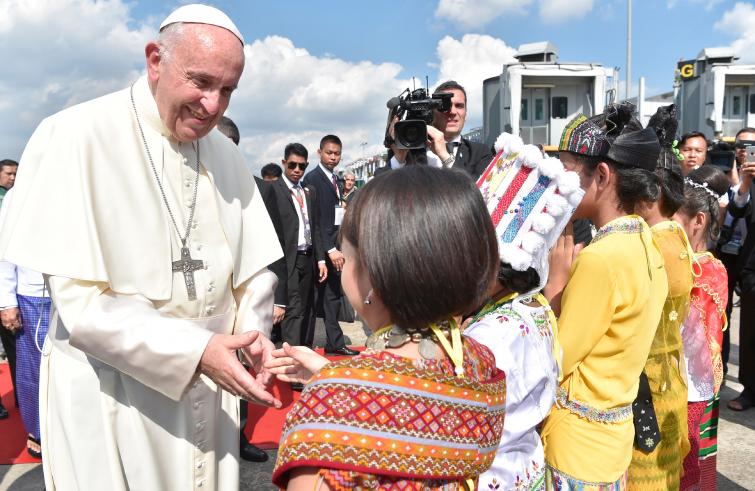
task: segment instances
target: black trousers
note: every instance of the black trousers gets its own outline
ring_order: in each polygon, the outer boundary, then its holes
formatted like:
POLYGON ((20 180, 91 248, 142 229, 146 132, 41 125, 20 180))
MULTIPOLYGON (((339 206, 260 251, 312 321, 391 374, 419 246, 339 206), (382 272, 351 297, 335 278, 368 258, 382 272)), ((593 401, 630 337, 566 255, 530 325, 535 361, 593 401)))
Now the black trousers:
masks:
MULTIPOLYGON (((317 283, 317 311, 323 311, 326 334, 326 343, 325 350, 330 351, 340 349, 346 347, 342 330, 338 321, 341 299, 341 285, 340 273, 334 267, 328 257, 326 260, 328 271, 328 276, 326 281, 322 283, 317 283)), ((312 326, 314 326, 314 315, 312 321, 312 326)))
POLYGON ((750 397, 755 397, 755 295, 743 293, 741 301, 739 335, 739 381, 744 387, 744 389, 750 397))
POLYGON ((314 257, 311 253, 306 255, 298 253, 296 256, 293 274, 289 277, 287 286, 288 294, 288 301, 284 318, 281 324, 281 340, 293 346, 303 345, 311 347, 314 335, 311 322, 314 299, 315 269, 314 257))
POLYGON ((16 336, 3 326, 0 326, 0 341, 2 342, 3 348, 6 354, 9 365, 16 407, 18 407, 18 401, 16 387, 16 336))

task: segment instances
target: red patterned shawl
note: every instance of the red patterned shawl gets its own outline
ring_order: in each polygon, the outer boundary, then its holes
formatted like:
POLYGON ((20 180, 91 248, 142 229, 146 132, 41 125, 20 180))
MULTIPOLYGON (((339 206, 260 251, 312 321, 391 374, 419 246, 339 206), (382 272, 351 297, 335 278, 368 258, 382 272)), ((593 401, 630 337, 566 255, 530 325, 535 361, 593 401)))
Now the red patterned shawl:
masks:
POLYGON ((465 377, 454 377, 454 368, 449 360, 411 360, 384 352, 366 352, 353 358, 329 364, 312 378, 288 414, 281 439, 273 481, 278 486, 286 486, 289 471, 297 467, 310 467, 357 473, 377 478, 418 484, 422 482, 461 482, 467 479, 475 479, 491 465, 502 432, 505 402, 505 376, 495 365, 494 357, 489 350, 472 339, 464 338, 465 377))

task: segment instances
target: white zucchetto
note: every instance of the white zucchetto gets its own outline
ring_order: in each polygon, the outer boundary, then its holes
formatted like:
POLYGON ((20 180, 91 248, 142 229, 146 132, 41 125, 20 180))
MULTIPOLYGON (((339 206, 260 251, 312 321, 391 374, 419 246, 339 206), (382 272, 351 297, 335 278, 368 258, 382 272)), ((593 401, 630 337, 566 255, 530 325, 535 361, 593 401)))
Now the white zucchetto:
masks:
POLYGON ((225 13, 214 7, 201 4, 188 4, 180 7, 172 12, 160 25, 160 32, 167 26, 174 23, 194 23, 212 25, 226 29, 235 35, 244 46, 244 39, 237 27, 225 13))

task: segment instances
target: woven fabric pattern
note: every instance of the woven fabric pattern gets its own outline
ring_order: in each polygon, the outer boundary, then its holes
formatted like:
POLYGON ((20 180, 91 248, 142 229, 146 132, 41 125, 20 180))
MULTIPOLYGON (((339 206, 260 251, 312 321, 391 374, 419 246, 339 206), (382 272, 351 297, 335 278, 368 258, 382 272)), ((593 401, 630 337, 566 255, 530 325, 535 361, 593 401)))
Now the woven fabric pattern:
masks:
POLYGON ((16 389, 18 393, 19 409, 26 432, 40 439, 39 413, 39 383, 41 354, 37 346, 42 347, 48 330, 51 302, 49 298, 34 297, 17 295, 22 322, 22 328, 17 335, 16 342, 17 357, 16 372, 16 389))
POLYGON ((287 473, 294 468, 305 466, 357 473, 349 476, 338 473, 339 479, 355 479, 356 474, 371 476, 382 484, 374 489, 394 489, 391 483, 398 481, 461 483, 468 479, 476 479, 492 462, 502 432, 505 403, 505 375, 496 368, 492 353, 474 340, 464 338, 465 377, 456 377, 450 360, 411 360, 383 352, 367 352, 348 360, 331 363, 313 377, 289 413, 284 427, 273 479, 276 485, 285 486, 287 473))

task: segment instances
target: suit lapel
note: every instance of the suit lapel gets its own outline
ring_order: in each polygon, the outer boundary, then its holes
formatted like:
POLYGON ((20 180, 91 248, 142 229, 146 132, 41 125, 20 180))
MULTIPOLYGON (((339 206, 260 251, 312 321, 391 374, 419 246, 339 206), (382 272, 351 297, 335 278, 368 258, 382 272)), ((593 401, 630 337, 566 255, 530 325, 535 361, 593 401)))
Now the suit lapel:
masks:
POLYGON ((338 198, 338 194, 335 189, 334 189, 332 180, 328 178, 328 177, 318 163, 318 168, 316 169, 321 177, 322 180, 326 183, 328 188, 333 195, 334 195, 337 200, 338 198))
POLYGON ((282 177, 276 181, 277 186, 278 184, 279 191, 278 191, 283 199, 288 203, 294 213, 296 213, 295 206, 293 202, 293 197, 290 190, 285 182, 282 177))
POLYGON ((469 158, 470 149, 463 137, 460 142, 456 156, 454 167, 458 166, 462 168, 466 167, 466 164, 469 158))

